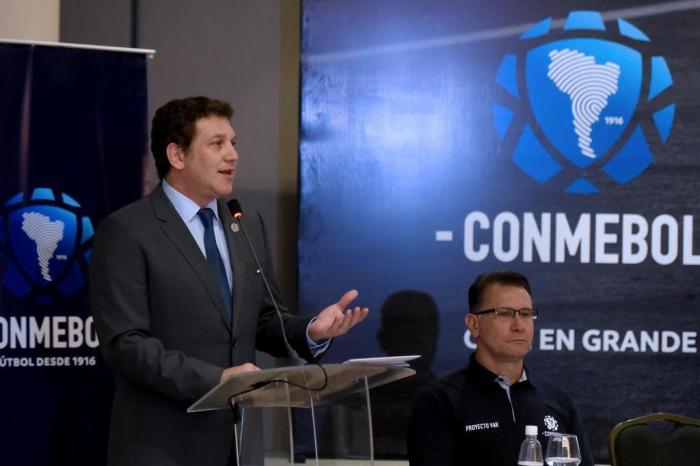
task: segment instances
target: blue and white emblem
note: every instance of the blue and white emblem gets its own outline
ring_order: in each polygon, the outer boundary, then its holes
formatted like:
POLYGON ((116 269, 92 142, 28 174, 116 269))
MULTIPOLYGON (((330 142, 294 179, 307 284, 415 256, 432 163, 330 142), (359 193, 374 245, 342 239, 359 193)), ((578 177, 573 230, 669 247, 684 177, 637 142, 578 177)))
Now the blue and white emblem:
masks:
POLYGON ((90 241, 94 233, 90 218, 82 214, 82 209, 79 203, 66 193, 55 193, 51 188, 35 188, 27 198, 22 192, 14 196, 5 203, 0 220, 0 249, 6 251, 6 257, 1 258, 6 262, 2 281, 4 286, 16 296, 21 298, 33 294, 38 302, 52 302, 57 295, 70 296, 84 286, 86 269, 90 258, 90 241))
POLYGON ((642 50, 651 41, 642 31, 623 19, 616 20, 617 28, 607 29, 599 12, 575 11, 570 13, 562 31, 551 32, 552 18, 545 19, 522 35, 518 44, 520 51, 504 56, 498 71, 497 82, 501 94, 495 98, 492 107, 495 125, 504 150, 510 152, 515 164, 530 177, 541 183, 556 179, 563 181, 567 192, 585 194, 599 192, 595 179, 602 173, 619 184, 625 184, 636 178, 650 166, 653 160, 645 134, 640 124, 641 120, 651 117, 662 143, 666 143, 673 122, 675 109, 667 91, 672 85, 671 74, 664 58, 660 56, 650 56, 642 50), (644 74, 648 68, 651 76, 645 83, 644 74))

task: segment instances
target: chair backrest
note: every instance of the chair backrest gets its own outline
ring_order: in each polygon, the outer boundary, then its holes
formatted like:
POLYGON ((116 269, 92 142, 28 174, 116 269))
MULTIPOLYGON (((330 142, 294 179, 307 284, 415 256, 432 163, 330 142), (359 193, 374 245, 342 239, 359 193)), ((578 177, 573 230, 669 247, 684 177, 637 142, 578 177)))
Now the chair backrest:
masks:
POLYGON ((614 427, 610 434, 610 455, 613 466, 700 466, 700 420, 673 414, 663 413, 657 413, 622 422, 614 427))

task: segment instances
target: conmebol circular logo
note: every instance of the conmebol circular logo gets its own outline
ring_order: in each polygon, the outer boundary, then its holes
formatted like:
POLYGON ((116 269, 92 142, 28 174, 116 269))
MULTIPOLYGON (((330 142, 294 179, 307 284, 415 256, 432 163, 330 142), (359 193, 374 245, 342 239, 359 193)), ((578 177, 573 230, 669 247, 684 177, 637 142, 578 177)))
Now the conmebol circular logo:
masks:
POLYGON ((673 122, 675 109, 671 94, 672 78, 666 60, 653 52, 649 37, 630 22, 620 18, 606 25, 599 12, 575 11, 569 14, 562 29, 554 30, 551 17, 539 22, 521 36, 514 51, 503 58, 497 73, 498 92, 492 104, 493 117, 503 151, 531 178, 541 183, 558 180, 568 193, 584 194, 597 193, 609 178, 619 184, 625 184, 635 179, 651 165, 653 159, 648 138, 656 138, 661 146, 667 141, 673 122))
POLYGON ((30 197, 26 198, 23 192, 12 197, 5 203, 0 220, 0 255, 5 267, 2 284, 17 297, 34 296, 38 302, 53 302, 56 297, 72 295, 84 286, 86 268, 90 258, 89 241, 95 233, 89 217, 83 215, 80 204, 68 194, 55 192, 50 188, 41 187, 34 189, 30 197))

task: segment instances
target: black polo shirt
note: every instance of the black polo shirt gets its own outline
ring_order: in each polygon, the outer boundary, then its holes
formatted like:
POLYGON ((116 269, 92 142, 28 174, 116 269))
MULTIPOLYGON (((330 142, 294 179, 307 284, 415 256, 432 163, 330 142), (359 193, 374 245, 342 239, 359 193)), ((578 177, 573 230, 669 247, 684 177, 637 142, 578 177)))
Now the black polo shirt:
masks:
POLYGON ((423 386, 416 396, 409 424, 407 447, 410 466, 516 466, 519 447, 525 436, 525 425, 538 425, 538 437, 544 452, 547 444, 547 437, 555 432, 577 434, 581 450, 583 466, 594 466, 594 460, 579 416, 571 399, 564 391, 541 379, 534 378, 526 369, 527 380, 516 382, 510 386, 510 395, 497 381, 498 376, 481 366, 472 355, 469 364, 465 369, 423 386))

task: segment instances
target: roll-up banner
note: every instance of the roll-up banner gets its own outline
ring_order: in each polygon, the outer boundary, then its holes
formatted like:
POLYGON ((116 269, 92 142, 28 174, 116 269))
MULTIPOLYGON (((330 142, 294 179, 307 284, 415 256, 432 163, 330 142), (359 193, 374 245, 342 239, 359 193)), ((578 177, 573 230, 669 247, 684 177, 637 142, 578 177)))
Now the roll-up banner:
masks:
POLYGON ((99 465, 105 463, 112 385, 110 374, 100 356, 93 320, 88 307, 87 272, 94 228, 105 215, 142 196, 143 162, 147 147, 147 113, 146 54, 122 51, 16 43, 0 43, 0 231, 0 427, 0 463, 11 465, 99 465))
POLYGON ((508 269, 520 271, 531 279, 535 307, 539 310, 533 350, 526 360, 528 370, 565 388, 576 401, 598 461, 607 460, 608 433, 617 422, 662 410, 700 418, 698 336, 700 317, 700 161, 697 123, 700 118, 700 64, 693 43, 700 17, 700 2, 570 1, 375 0, 354 2, 303 0, 300 171, 299 308, 313 313, 349 287, 359 288, 361 304, 372 307, 367 321, 334 344, 327 361, 380 355, 419 354, 417 378, 378 390, 373 403, 377 456, 405 456, 405 429, 413 392, 420 384, 464 367, 475 344, 464 328, 468 286, 481 272, 508 269))

